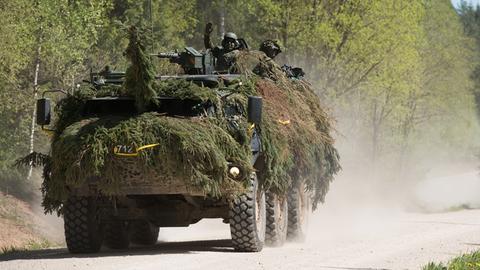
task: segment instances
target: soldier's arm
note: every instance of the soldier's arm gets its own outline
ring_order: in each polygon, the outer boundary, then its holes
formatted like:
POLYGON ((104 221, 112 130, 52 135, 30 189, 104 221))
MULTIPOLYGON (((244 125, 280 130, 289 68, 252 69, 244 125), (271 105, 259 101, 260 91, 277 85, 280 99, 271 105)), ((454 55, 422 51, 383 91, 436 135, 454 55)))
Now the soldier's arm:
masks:
POLYGON ((211 22, 208 22, 206 26, 204 36, 204 45, 206 49, 212 49, 214 47, 210 37, 213 30, 213 27, 211 22))
POLYGON ((212 48, 211 49, 212 55, 217 58, 222 56, 223 55, 222 50, 222 49, 217 46, 216 46, 212 48))

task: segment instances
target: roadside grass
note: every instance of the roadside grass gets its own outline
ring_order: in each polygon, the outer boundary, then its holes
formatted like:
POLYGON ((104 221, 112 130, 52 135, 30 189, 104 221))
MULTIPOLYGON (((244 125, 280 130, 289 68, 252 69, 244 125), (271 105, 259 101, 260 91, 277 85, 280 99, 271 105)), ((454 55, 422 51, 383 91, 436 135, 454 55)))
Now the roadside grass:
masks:
POLYGON ((26 212, 26 207, 22 206, 21 201, 13 196, 5 194, 0 192, 0 217, 10 221, 19 226, 28 226, 27 222, 28 216, 26 212))
POLYGON ((23 201, 11 195, 8 195, 0 191, 0 229, 2 230, 0 233, 0 256, 15 253, 49 248, 59 246, 59 244, 48 240, 45 238, 36 226, 35 219, 35 215, 26 202, 23 201))
POLYGON ((473 207, 468 204, 461 204, 459 205, 450 207, 445 210, 445 212, 452 212, 464 210, 470 210, 475 208, 473 207))
POLYGON ((479 209, 480 207, 468 204, 467 203, 449 206, 449 207, 433 209, 429 208, 427 205, 423 205, 419 203, 415 203, 413 204, 412 204, 409 210, 413 212, 416 212, 428 214, 442 213, 455 212, 459 211, 468 210, 479 209))
POLYGON ((47 240, 43 240, 39 241, 31 240, 25 245, 21 247, 15 246, 2 247, 0 250, 0 256, 3 255, 7 255, 20 252, 36 250, 44 249, 56 246, 47 240))
POLYGON ((480 270, 480 251, 476 251, 471 253, 465 254, 451 260, 446 265, 442 263, 437 263, 431 262, 422 268, 424 270, 480 270))

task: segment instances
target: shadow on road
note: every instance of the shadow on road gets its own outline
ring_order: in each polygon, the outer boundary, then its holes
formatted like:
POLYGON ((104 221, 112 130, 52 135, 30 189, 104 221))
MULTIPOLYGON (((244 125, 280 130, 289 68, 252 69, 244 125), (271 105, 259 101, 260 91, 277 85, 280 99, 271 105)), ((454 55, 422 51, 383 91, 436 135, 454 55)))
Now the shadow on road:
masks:
POLYGON ((85 254, 70 254, 66 248, 62 248, 25 251, 16 251, 1 255, 0 256, 0 261, 18 260, 51 259, 76 258, 103 257, 125 256, 148 255, 173 254, 182 254, 200 252, 234 252, 230 239, 226 239, 222 240, 193 241, 175 242, 159 242, 153 246, 133 246, 124 250, 114 250, 103 247, 99 253, 85 254))

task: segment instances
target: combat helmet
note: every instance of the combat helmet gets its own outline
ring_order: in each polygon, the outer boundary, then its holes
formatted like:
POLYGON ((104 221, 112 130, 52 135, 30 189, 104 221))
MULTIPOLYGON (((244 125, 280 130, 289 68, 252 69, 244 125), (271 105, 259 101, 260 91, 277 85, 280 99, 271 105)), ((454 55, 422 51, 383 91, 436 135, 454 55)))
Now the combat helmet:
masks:
POLYGON ((223 39, 232 39, 237 40, 238 38, 236 34, 232 32, 227 32, 226 34, 225 32, 223 39))
POLYGON ((266 40, 261 44, 260 49, 260 51, 264 52, 267 56, 273 59, 274 58, 280 53, 282 52, 281 47, 277 41, 273 40, 266 40))
POLYGON ((228 52, 237 49, 239 45, 237 38, 238 40, 238 38, 236 34, 232 32, 227 32, 226 34, 225 32, 222 42, 222 47, 228 52))

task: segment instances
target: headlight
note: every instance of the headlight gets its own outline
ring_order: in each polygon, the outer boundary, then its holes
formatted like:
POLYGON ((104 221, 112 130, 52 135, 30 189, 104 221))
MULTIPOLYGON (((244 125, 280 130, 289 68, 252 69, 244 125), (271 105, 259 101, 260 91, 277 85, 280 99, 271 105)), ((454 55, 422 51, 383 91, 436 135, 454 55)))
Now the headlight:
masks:
POLYGON ((235 166, 233 166, 229 168, 229 171, 228 171, 231 177, 237 179, 235 178, 239 177, 241 172, 239 168, 235 166))

